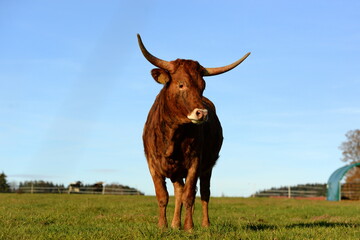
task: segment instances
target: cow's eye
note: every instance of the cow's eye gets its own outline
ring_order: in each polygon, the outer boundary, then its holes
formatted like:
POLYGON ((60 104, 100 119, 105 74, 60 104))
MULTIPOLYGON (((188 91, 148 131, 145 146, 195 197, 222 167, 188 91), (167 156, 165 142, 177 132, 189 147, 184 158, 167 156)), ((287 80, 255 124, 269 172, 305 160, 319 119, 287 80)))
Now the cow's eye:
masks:
POLYGON ((179 86, 180 89, 183 89, 184 85, 183 83, 180 83, 179 86))

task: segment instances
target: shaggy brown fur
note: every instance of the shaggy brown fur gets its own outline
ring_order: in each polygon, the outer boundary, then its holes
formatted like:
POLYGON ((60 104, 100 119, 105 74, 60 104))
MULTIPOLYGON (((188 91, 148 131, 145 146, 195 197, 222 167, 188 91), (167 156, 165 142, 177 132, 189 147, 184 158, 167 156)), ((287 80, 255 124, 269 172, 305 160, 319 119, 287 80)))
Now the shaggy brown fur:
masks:
POLYGON ((214 104, 202 94, 206 86, 203 77, 204 69, 197 61, 179 59, 170 63, 174 66, 171 72, 159 68, 151 70, 153 78, 164 86, 158 95, 148 115, 143 134, 143 140, 145 152, 149 168, 154 184, 159 207, 159 227, 167 227, 166 210, 169 198, 166 187, 165 178, 170 178, 174 186, 175 196, 175 212, 171 227, 180 229, 181 221, 181 210, 183 205, 186 211, 184 229, 189 230, 193 229, 193 221, 192 217, 196 191, 197 181, 200 177, 200 189, 203 215, 202 226, 209 226, 208 207, 210 195, 210 180, 213 166, 218 158, 223 139, 222 128, 216 113, 214 104), (187 116, 196 108, 207 110, 207 119, 201 124, 193 124, 187 116))

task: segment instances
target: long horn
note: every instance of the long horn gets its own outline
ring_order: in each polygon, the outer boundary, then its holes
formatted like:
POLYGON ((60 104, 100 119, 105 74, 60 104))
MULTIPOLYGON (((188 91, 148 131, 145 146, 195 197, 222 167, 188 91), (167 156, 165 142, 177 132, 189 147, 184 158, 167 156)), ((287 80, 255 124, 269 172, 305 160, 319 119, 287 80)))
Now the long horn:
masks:
POLYGON ((157 67, 170 71, 171 71, 173 67, 171 63, 160 59, 154 56, 148 52, 143 43, 139 34, 137 34, 138 42, 140 48, 145 58, 151 63, 157 67))
POLYGON ((221 74, 231 70, 237 66, 245 60, 251 53, 250 52, 246 54, 242 57, 242 58, 231 64, 223 67, 213 68, 205 68, 204 75, 202 76, 211 76, 221 74))

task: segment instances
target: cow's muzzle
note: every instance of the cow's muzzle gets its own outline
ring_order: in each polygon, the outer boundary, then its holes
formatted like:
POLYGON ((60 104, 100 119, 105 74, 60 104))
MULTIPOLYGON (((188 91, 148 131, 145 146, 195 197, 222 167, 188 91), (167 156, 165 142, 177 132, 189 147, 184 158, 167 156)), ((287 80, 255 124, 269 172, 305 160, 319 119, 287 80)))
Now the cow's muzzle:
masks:
POLYGON ((208 120, 208 111, 207 109, 203 109, 195 108, 187 117, 193 122, 191 123, 200 124, 208 120))

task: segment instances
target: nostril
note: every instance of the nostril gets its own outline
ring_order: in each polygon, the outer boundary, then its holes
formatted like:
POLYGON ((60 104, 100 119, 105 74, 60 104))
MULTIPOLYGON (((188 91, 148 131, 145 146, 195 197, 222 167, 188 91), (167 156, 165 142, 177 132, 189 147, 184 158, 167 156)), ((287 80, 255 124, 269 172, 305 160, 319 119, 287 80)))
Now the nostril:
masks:
POLYGON ((200 124, 205 121, 207 121, 208 117, 208 110, 206 109, 202 109, 196 108, 186 117, 191 120, 193 123, 200 124))

